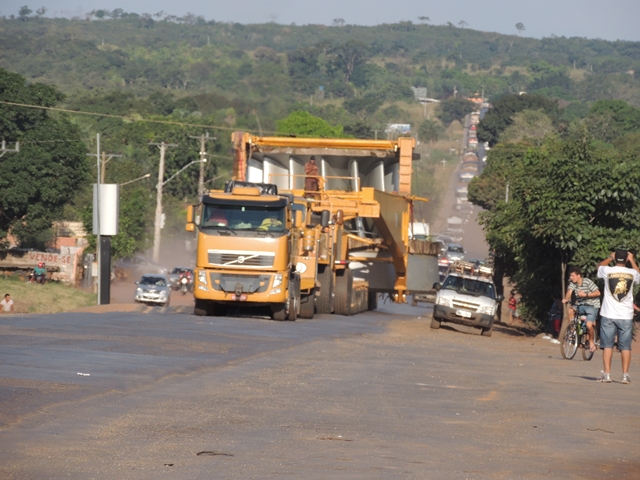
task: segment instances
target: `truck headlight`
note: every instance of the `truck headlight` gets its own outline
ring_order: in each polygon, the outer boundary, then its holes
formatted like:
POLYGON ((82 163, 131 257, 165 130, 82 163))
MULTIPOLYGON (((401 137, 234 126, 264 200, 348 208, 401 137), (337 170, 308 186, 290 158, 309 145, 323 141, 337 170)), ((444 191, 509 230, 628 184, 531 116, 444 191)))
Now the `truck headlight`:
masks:
POLYGON ((444 297, 438 297, 436 302, 439 306, 440 305, 451 307, 451 303, 449 299, 444 297))
POLYGON ((484 314, 493 315, 495 312, 495 308, 490 306, 481 306, 478 311, 479 313, 484 314))
POLYGON ((202 284, 207 285, 206 271, 204 270, 198 270, 198 281, 202 284))
POLYGON ((283 275, 281 274, 275 274, 274 277, 273 288, 280 286, 282 283, 283 275))

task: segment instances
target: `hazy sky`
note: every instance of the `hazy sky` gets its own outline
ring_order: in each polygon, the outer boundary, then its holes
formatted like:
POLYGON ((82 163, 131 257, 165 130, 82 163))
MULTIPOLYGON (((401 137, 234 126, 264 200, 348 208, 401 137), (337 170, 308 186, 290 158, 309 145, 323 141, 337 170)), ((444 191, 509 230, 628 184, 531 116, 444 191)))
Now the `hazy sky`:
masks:
POLYGON ((206 20, 229 21, 243 23, 263 23, 271 21, 281 24, 319 24, 330 25, 335 18, 344 19, 347 24, 374 25, 408 20, 419 24, 418 16, 429 17, 432 24, 440 24, 466 22, 469 28, 506 34, 517 34, 516 23, 523 23, 526 29, 521 35, 539 38, 555 35, 620 40, 640 41, 640 0, 413 0, 182 0, 177 2, 172 0, 0 0, 0 15, 16 14, 21 6, 26 4, 33 10, 43 6, 48 10, 46 16, 79 16, 94 9, 112 10, 118 8, 128 12, 156 14, 161 11, 180 17, 188 12, 204 16, 206 20))

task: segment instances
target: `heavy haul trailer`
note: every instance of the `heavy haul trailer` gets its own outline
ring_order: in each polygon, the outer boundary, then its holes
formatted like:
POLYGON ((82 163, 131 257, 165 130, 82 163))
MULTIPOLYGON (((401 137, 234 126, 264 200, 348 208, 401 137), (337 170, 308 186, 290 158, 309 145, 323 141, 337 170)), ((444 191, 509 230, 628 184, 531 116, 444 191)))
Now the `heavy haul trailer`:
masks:
POLYGON ((257 137, 240 131, 231 135, 234 147, 234 180, 272 184, 298 198, 307 198, 308 218, 329 216, 328 226, 320 226, 317 242, 325 242, 326 255, 318 254, 317 279, 314 294, 316 312, 348 314, 374 307, 377 293, 390 293, 397 301, 404 301, 406 293, 426 293, 439 278, 437 263, 438 246, 428 241, 409 239, 409 227, 413 220, 414 204, 426 200, 411 196, 411 177, 415 143, 414 138, 402 137, 394 141, 276 137, 257 137), (319 171, 319 191, 305 191, 305 165, 315 155, 319 171), (332 234, 327 239, 321 235, 328 231, 332 234))

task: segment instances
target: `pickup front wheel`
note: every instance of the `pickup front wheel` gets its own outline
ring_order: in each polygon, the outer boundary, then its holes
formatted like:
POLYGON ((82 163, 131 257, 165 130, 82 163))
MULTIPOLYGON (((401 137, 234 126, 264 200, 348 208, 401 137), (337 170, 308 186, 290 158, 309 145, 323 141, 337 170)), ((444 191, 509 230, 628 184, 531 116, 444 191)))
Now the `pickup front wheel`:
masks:
POLYGON ((435 318, 437 317, 432 316, 431 325, 431 329, 439 329, 440 327, 441 322, 440 321, 435 318))

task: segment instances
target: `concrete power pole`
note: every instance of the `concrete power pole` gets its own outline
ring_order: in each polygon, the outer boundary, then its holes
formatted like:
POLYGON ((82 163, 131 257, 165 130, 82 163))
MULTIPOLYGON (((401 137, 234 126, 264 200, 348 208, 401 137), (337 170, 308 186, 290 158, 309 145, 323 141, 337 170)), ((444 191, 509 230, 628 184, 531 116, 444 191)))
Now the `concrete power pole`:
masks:
POLYGON ((162 199, 165 164, 165 152, 168 147, 177 147, 177 144, 168 144, 164 142, 156 143, 150 144, 160 147, 160 159, 158 175, 157 192, 157 201, 155 217, 153 253, 153 259, 155 262, 159 262, 160 245, 161 237, 162 207, 162 199))
POLYGON ((216 141, 218 137, 209 137, 209 133, 206 131, 205 135, 197 136, 190 136, 190 138, 196 139, 200 139, 200 166, 198 188, 198 195, 200 196, 204 195, 205 191, 204 184, 204 172, 207 152, 206 151, 206 142, 210 140, 216 141))
POLYGON ((105 178, 106 180, 106 163, 115 157, 122 157, 122 155, 110 154, 109 155, 107 159, 107 153, 103 151, 101 157, 101 179, 102 179, 101 183, 106 183, 105 178))

